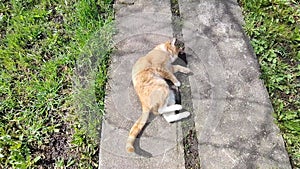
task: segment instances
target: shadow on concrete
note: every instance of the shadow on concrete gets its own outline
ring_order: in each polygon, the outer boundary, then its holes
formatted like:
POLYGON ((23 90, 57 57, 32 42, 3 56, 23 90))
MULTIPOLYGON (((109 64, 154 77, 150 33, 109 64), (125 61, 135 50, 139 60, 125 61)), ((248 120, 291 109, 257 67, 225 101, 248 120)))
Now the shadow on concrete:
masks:
POLYGON ((152 114, 154 113, 150 113, 150 114, 149 118, 147 122, 141 131, 138 135, 136 140, 134 144, 135 149, 135 153, 138 155, 139 155, 143 157, 146 157, 149 158, 154 156, 149 152, 144 150, 140 147, 140 139, 142 136, 145 130, 149 125, 156 117, 156 116, 152 114))

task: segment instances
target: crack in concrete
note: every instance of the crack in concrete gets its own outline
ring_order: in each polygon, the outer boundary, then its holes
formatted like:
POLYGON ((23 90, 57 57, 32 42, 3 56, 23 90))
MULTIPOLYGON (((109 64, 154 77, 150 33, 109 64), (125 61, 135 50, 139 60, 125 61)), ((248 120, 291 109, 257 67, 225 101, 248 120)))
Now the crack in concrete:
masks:
MULTIPOLYGON (((200 168, 200 161, 198 147, 198 142, 196 132, 194 119, 193 112, 193 104, 191 100, 192 99, 191 94, 191 90, 189 80, 186 75, 178 74, 177 76, 179 80, 183 85, 180 88, 179 92, 176 92, 176 104, 180 104, 190 112, 191 112, 191 117, 182 122, 181 126, 183 138, 182 143, 184 147, 185 168, 192 168, 196 169, 200 168), (181 99, 181 95, 185 99, 183 100, 181 99)), ((180 42, 180 46, 184 47, 183 37, 182 30, 182 23, 183 25, 182 19, 180 15, 180 12, 178 0, 170 0, 171 5, 172 21, 173 37, 177 38, 180 42)), ((186 53, 179 54, 179 59, 174 63, 186 67, 188 63, 186 53)), ((178 113, 180 112, 175 112, 178 113)))

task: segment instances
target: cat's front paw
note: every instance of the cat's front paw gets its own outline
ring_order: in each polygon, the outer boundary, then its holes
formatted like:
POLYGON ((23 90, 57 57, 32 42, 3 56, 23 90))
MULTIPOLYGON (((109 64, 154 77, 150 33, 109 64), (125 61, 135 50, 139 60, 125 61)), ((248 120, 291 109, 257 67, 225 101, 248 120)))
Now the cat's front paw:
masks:
POLYGON ((183 68, 183 73, 188 74, 193 72, 188 68, 185 68, 184 70, 183 68))
POLYGON ((173 84, 178 87, 182 85, 181 84, 179 81, 175 83, 173 84))

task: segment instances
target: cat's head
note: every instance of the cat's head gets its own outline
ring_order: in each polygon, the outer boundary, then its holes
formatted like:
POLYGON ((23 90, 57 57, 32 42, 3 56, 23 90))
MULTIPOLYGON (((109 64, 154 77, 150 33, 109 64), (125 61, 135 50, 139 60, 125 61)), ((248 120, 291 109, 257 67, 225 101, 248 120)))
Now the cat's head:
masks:
POLYGON ((171 42, 169 41, 164 44, 166 51, 170 53, 171 61, 173 62, 178 58, 178 54, 181 52, 183 52, 184 48, 176 38, 173 38, 173 40, 171 42))

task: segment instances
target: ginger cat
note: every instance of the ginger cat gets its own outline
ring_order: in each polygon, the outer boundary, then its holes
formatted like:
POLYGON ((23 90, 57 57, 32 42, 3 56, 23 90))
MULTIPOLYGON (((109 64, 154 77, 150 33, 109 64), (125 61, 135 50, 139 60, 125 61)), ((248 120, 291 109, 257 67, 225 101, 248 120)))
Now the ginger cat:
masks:
POLYGON ((175 96, 173 90, 170 89, 165 79, 170 80, 176 87, 180 86, 180 83, 175 76, 174 73, 178 71, 184 73, 191 73, 190 69, 183 67, 179 65, 172 65, 171 63, 175 61, 178 57, 178 53, 182 51, 182 49, 175 46, 176 39, 174 38, 172 42, 168 42, 161 44, 157 46, 145 56, 138 59, 134 65, 132 71, 132 77, 134 88, 138 96, 142 106, 142 114, 138 120, 135 123, 131 129, 127 141, 126 148, 128 152, 134 152, 134 147, 133 145, 136 138, 146 123, 150 113, 151 112, 157 115, 161 113, 168 122, 173 122, 187 117, 191 114, 189 112, 185 112, 177 114, 176 115, 174 111, 182 109, 182 106, 178 104, 175 104, 175 96))

